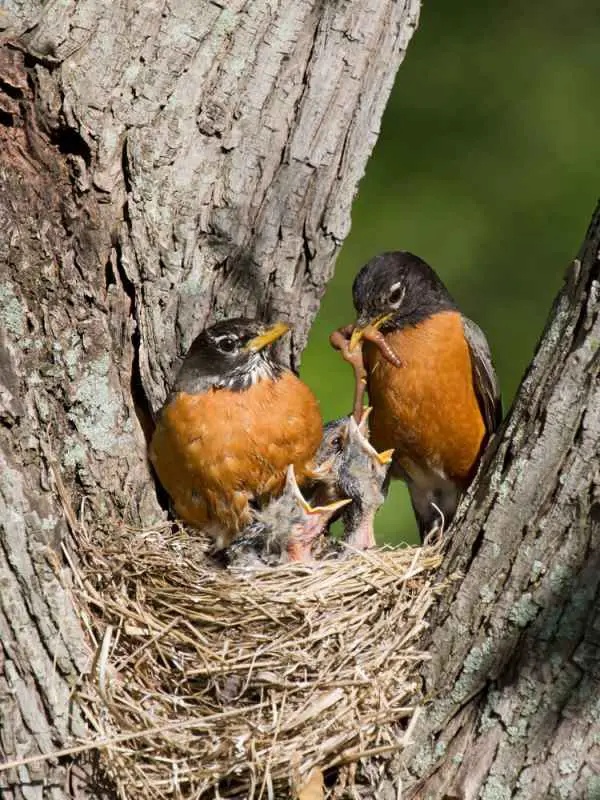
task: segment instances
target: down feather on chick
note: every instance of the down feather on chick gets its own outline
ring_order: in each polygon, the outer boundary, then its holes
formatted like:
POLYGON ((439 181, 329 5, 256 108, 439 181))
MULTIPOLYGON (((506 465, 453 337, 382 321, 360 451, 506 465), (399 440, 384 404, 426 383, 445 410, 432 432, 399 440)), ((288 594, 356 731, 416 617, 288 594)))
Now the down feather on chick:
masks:
MULTIPOLYGON (((324 531, 332 517, 341 509, 351 503, 349 498, 337 499, 323 505, 313 506, 305 499, 297 483, 293 465, 287 468, 285 488, 281 496, 273 500, 264 509, 253 512, 253 520, 226 550, 227 561, 231 567, 250 567, 271 566, 291 562, 300 562, 309 563, 312 559, 312 550, 315 543, 324 531)), ((320 472, 324 474, 331 467, 327 466, 320 472)))

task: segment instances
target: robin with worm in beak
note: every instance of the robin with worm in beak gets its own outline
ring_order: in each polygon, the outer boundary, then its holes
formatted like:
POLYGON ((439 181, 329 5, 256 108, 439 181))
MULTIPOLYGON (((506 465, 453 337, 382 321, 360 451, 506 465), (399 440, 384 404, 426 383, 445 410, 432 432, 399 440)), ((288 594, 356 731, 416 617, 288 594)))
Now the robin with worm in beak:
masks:
POLYGON ((247 568, 269 566, 293 562, 311 563, 312 559, 312 547, 323 533, 331 518, 341 509, 351 503, 350 499, 337 500, 324 506, 311 506, 304 497, 297 483, 293 464, 287 470, 285 487, 281 496, 271 501, 264 509, 253 513, 253 521, 225 551, 229 566, 247 568))
POLYGON ((394 449, 392 476, 404 480, 408 487, 422 538, 439 526, 447 526, 454 516, 460 497, 474 477, 483 450, 500 423, 502 414, 499 386, 485 335, 476 324, 462 314, 439 277, 425 261, 408 252, 389 252, 374 258, 360 270, 353 283, 353 298, 358 317, 354 325, 340 330, 348 338, 348 354, 362 344, 370 404, 373 408, 371 419, 371 442, 377 450, 394 449))
POLYGON ((193 343, 183 362, 157 423, 150 446, 150 457, 159 479, 173 501, 176 513, 186 522, 212 534, 218 548, 227 546, 252 520, 252 506, 262 506, 283 490, 288 465, 292 464, 299 484, 311 475, 313 459, 322 437, 322 421, 317 401, 311 390, 272 354, 270 346, 289 330, 284 323, 269 324, 245 318, 222 321, 203 330, 193 343))

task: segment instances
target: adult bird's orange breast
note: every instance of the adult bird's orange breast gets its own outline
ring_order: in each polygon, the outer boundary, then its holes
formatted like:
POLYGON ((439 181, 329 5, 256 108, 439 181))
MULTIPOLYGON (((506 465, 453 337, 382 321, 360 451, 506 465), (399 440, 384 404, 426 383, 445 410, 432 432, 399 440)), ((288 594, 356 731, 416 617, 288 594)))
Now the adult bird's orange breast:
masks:
POLYGON ((371 419, 371 437, 376 450, 395 448, 394 463, 410 477, 417 471, 437 470, 456 483, 466 485, 472 476, 485 434, 485 427, 473 383, 473 369, 468 345, 465 339, 462 318, 458 311, 442 311, 412 326, 404 327, 386 334, 386 338, 402 362, 401 368, 391 364, 372 343, 365 343, 370 403, 373 407, 371 419))
POLYGON ((317 402, 310 389, 291 372, 285 371, 275 379, 262 379, 242 390, 219 388, 196 394, 177 393, 163 411, 151 444, 151 459, 162 483, 174 502, 177 513, 186 521, 199 527, 215 521, 233 535, 250 521, 249 501, 278 493, 282 490, 288 465, 293 463, 299 483, 305 477, 322 436, 322 422, 317 402))

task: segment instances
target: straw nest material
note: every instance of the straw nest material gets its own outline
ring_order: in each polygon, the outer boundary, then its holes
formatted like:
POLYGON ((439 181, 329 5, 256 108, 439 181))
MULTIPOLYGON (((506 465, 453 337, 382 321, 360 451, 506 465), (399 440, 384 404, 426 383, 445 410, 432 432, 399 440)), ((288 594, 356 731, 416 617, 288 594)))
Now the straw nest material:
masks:
POLYGON ((205 538, 171 526, 151 531, 123 530, 106 542, 81 541, 76 578, 76 603, 96 653, 93 668, 80 687, 79 700, 94 731, 104 770, 116 781, 121 798, 209 797, 276 798, 296 796, 316 766, 334 782, 342 780, 350 765, 367 755, 391 754, 401 748, 411 719, 419 666, 427 656, 415 646, 436 591, 434 572, 441 559, 439 547, 384 549, 327 558, 311 566, 294 564, 254 571, 230 571, 209 558, 205 538))

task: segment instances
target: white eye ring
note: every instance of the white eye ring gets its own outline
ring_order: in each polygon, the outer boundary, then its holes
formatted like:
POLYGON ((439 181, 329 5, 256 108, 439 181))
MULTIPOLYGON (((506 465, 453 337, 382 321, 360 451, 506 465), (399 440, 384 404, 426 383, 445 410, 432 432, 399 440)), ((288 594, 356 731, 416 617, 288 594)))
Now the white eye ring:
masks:
POLYGON ((406 287, 404 286, 402 280, 392 285, 390 288, 388 295, 389 300, 388 301, 391 308, 396 309, 400 306, 404 298, 406 291, 406 287), (398 293, 398 291, 401 289, 398 299, 392 302, 392 296, 398 293))
POLYGON ((215 339, 215 342, 218 347, 226 352, 231 352, 235 349, 236 341, 234 337, 229 334, 224 334, 215 339))

